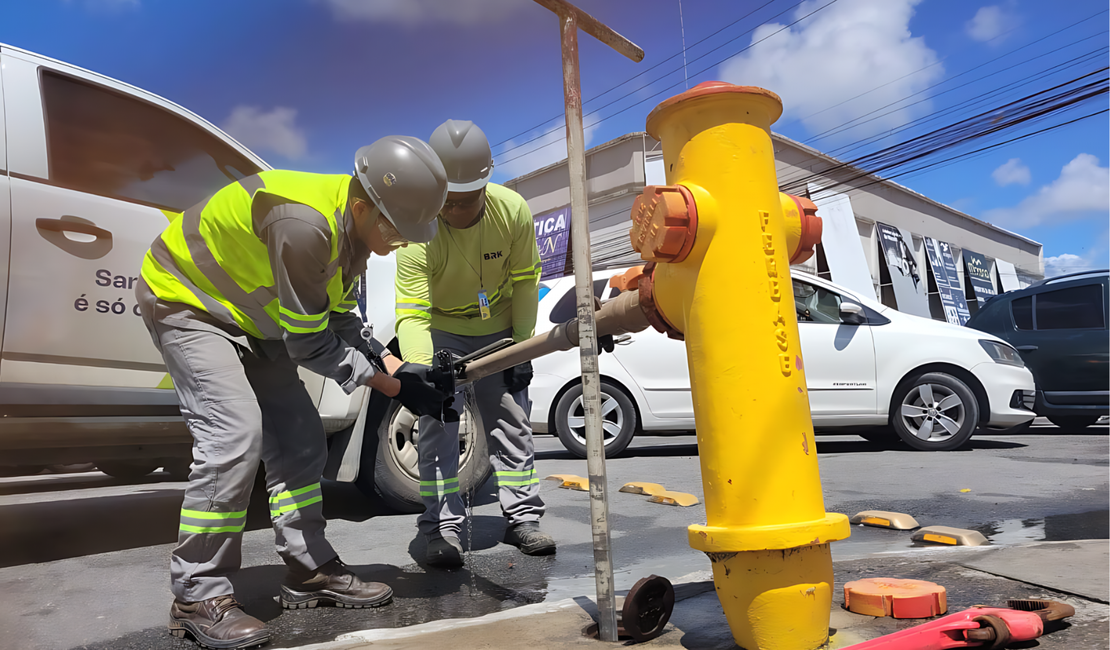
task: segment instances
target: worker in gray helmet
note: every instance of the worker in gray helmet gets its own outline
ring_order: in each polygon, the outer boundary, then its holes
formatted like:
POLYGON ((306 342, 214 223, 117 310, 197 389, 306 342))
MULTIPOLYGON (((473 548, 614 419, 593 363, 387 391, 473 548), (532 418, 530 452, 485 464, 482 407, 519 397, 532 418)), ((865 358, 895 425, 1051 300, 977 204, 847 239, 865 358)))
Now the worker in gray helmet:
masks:
POLYGON ((327 175, 275 170, 240 179, 175 218, 146 254, 136 292, 142 317, 165 362, 194 442, 192 463, 180 518, 178 544, 171 554, 171 633, 210 648, 242 648, 267 642, 271 635, 262 622, 244 612, 234 597, 230 579, 240 567, 242 533, 259 460, 264 462, 270 514, 278 552, 289 568, 279 593, 285 608, 309 608, 325 602, 355 608, 383 606, 393 599, 390 586, 362 580, 343 564, 326 538, 320 481, 326 458, 326 438, 320 417, 298 374, 298 366, 335 380, 348 394, 363 385, 395 398, 415 413, 442 413, 445 398, 428 366, 402 362, 362 335, 363 323, 355 313, 355 287, 370 254, 385 255, 410 243, 432 241, 447 190, 446 173, 437 155, 423 140, 392 135, 356 151, 354 174, 327 175))
MULTIPOLYGON (((470 121, 448 120, 437 128, 428 141, 443 163, 448 177, 448 197, 439 215, 439 233, 429 242, 398 251, 396 282, 396 329, 402 357, 406 362, 429 364, 435 351, 448 350, 460 357, 507 337, 519 342, 534 336, 541 266, 531 212, 522 196, 490 181, 494 166, 490 146, 483 131, 470 121)), ((535 467, 527 388, 533 375, 530 362, 478 381, 472 388, 485 430, 489 454, 507 527, 503 540, 530 555, 554 554, 556 542, 538 526, 544 512, 535 467)), ((419 418, 419 461, 420 491, 426 510, 418 519, 418 527, 427 540, 427 562, 433 566, 456 567, 463 563, 459 534, 465 517, 459 482, 459 421, 449 408, 442 420, 429 416, 419 418)))

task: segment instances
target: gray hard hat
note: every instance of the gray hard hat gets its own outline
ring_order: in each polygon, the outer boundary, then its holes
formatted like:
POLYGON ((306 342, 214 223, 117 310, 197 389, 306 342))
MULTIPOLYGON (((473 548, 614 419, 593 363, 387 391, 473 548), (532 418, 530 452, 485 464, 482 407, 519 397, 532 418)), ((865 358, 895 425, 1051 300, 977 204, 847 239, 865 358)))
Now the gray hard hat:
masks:
POLYGON ((362 147, 355 153, 355 174, 371 199, 386 218, 403 237, 414 243, 426 243, 433 239, 438 229, 437 216, 447 197, 447 175, 440 159, 428 144, 417 138, 406 136, 386 136, 367 146, 362 147))
POLYGON ((463 120, 447 120, 434 131, 429 140, 429 144, 438 155, 446 170, 448 179, 448 191, 453 192, 470 192, 481 189, 489 182, 494 166, 491 148, 483 131, 472 122, 463 120))

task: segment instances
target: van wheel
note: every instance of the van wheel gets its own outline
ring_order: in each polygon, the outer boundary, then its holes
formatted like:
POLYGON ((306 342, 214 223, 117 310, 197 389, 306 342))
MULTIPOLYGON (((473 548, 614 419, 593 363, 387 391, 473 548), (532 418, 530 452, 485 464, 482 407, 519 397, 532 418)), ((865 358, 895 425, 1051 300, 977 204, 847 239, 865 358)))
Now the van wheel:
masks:
POLYGON ((916 376, 899 388, 894 397, 890 417, 891 425, 902 441, 915 449, 925 451, 945 451, 958 449, 971 437, 979 422, 979 405, 973 393, 963 381, 951 375, 935 372, 916 376))
MULTIPOLYGON (((608 459, 616 457, 627 448, 635 434, 637 426, 637 413, 631 400, 622 388, 603 379, 600 384, 600 392, 602 428, 605 454, 608 459)), ((557 435, 566 449, 582 459, 587 457, 585 434, 585 425, 581 383, 577 383, 562 395, 556 406, 554 419, 557 435)))
POLYGON ((107 475, 122 480, 136 480, 146 476, 153 472, 161 465, 156 461, 103 461, 97 463, 97 469, 107 475))
POLYGON ((1099 420, 1099 416, 1049 416, 1048 420, 1061 429, 1070 430, 1074 430, 1083 429, 1095 424, 1099 420))
MULTIPOLYGON (((419 430, 417 417, 394 400, 389 406, 378 428, 378 441, 374 475, 375 490, 387 507, 399 512, 419 513, 425 510, 420 494, 418 459, 419 430)), ((459 431, 460 456, 458 473, 460 493, 472 492, 485 484, 492 472, 485 434, 478 411, 469 391, 467 391, 459 431)))

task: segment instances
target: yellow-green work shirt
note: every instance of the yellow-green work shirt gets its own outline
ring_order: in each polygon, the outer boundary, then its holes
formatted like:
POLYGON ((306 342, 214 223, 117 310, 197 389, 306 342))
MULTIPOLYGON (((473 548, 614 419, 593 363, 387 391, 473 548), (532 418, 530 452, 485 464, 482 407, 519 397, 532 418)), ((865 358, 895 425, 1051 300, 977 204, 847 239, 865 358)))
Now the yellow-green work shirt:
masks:
POLYGON ((434 353, 430 331, 433 328, 460 335, 476 336, 489 335, 511 328, 514 340, 518 342, 534 336, 538 304, 538 286, 541 268, 532 215, 523 197, 508 188, 491 183, 486 186, 486 212, 476 225, 464 229, 453 229, 440 217, 438 235, 428 244, 411 244, 397 251, 396 298, 396 329, 403 360, 430 365, 434 353), (479 307, 479 292, 484 290, 489 302, 491 317, 483 321, 479 307))

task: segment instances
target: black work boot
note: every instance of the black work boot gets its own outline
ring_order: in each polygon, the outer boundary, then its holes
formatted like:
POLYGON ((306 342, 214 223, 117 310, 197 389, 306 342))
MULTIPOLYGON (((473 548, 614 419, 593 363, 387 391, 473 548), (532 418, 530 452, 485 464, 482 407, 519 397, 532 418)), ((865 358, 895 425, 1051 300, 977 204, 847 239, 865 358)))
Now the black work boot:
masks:
POLYGON ((529 522, 523 522, 509 527, 506 531, 504 543, 518 547, 525 555, 548 555, 556 553, 556 544, 553 538, 549 535, 540 531, 538 522, 533 521, 529 522))
POLYGON ((456 568, 463 566, 463 550, 459 539, 454 536, 438 536, 428 537, 427 544, 426 561, 429 565, 444 568, 456 568))
POLYGON ((283 607, 288 609, 313 608, 322 602, 345 608, 362 608, 377 607, 392 602, 393 590, 388 586, 381 583, 362 581, 341 562, 338 557, 313 570, 291 567, 283 585, 280 589, 280 596, 283 607))
POLYGON ((245 613, 232 595, 224 595, 202 601, 189 603, 175 600, 171 607, 171 616, 168 628, 173 636, 181 638, 191 635, 197 644, 202 647, 216 649, 238 649, 251 647, 263 644, 270 640, 270 632, 261 621, 245 613))

